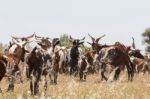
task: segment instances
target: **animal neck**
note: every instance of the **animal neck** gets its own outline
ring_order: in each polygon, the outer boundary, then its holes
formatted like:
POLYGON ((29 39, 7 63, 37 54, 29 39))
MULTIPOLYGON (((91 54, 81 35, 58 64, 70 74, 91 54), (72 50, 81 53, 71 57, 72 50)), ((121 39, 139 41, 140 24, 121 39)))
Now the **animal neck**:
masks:
POLYGON ((87 61, 91 64, 93 63, 93 59, 94 61, 92 54, 91 56, 91 52, 86 53, 84 56, 87 57, 87 61))

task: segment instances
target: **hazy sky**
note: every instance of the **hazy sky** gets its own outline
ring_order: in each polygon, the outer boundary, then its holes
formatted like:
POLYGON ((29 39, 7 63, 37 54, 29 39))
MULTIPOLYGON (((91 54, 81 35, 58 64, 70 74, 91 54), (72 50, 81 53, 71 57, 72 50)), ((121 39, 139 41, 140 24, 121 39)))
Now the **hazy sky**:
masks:
POLYGON ((139 48, 143 50, 141 33, 143 33, 146 28, 150 27, 150 0, 0 0, 0 42, 7 43, 10 39, 10 35, 23 36, 28 35, 34 32, 40 35, 44 36, 48 36, 52 38, 55 37, 59 37, 59 35, 63 33, 67 33, 71 35, 76 38, 81 38, 86 35, 86 40, 90 40, 87 34, 88 33, 96 37, 106 34, 106 37, 101 40, 101 43, 112 44, 116 41, 119 41, 128 45, 131 45, 132 41, 131 36, 135 37, 136 45, 139 48))

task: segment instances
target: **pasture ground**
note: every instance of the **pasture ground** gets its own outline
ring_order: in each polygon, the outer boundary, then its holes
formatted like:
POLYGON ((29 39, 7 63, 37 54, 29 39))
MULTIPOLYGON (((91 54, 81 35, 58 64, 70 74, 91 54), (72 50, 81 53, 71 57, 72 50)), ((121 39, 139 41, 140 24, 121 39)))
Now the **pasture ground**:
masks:
POLYGON ((15 91, 13 92, 6 92, 6 90, 8 86, 8 82, 6 78, 2 80, 1 85, 1 87, 3 92, 4 93, 0 94, 0 99, 35 99, 33 98, 40 99, 150 99, 150 75, 148 74, 142 75, 144 74, 139 74, 134 76, 134 78, 133 82, 131 82, 127 81, 127 75, 126 73, 122 73, 120 77, 120 80, 112 82, 108 82, 102 81, 104 82, 99 82, 100 78, 98 75, 99 74, 89 75, 87 77, 87 81, 83 82, 82 82, 78 80, 80 78, 75 78, 72 76, 61 74, 58 78, 58 84, 56 85, 52 85, 49 83, 47 91, 44 93, 43 83, 41 81, 40 84, 40 95, 38 96, 34 96, 34 97, 30 95, 29 86, 29 81, 24 81, 24 83, 22 85, 20 82, 20 84, 16 82, 15 87, 15 91))

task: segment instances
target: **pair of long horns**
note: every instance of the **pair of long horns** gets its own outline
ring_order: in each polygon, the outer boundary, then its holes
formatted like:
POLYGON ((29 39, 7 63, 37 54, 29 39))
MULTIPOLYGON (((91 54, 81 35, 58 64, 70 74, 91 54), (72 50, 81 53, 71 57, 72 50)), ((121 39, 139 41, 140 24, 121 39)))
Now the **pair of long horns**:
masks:
POLYGON ((100 39, 101 39, 106 36, 105 34, 96 39, 89 34, 88 33, 89 37, 93 40, 91 41, 94 42, 98 43, 100 39))
POLYGON ((12 38, 16 40, 21 39, 27 39, 27 40, 34 37, 35 35, 35 33, 33 33, 33 34, 26 37, 19 37, 11 36, 12 38))
POLYGON ((52 39, 48 37, 44 38, 45 37, 38 36, 35 34, 36 41, 37 40, 47 39, 51 40, 52 39))
MULTIPOLYGON (((75 40, 75 39, 70 36, 70 40, 72 41, 75 40)), ((85 37, 81 38, 83 39, 77 39, 81 41, 85 40, 85 37)))

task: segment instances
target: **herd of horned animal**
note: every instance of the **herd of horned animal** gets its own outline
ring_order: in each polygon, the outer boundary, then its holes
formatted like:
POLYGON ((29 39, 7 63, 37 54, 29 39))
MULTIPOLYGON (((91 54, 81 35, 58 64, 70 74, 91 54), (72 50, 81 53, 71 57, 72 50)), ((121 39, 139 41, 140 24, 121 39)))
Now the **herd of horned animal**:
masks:
MULTIPOLYGON (((114 77, 114 81, 119 79, 120 72, 127 70, 128 80, 132 81, 135 73, 141 72, 146 73, 146 72, 150 73, 150 59, 149 54, 142 55, 140 51, 135 48, 134 37, 133 40, 132 46, 126 46, 120 42, 116 42, 111 45, 105 45, 98 43, 105 35, 100 36, 99 38, 95 38, 88 34, 92 41, 93 42, 87 42, 91 47, 85 47, 84 44, 85 37, 79 39, 75 39, 70 36, 68 41, 72 44, 70 47, 62 46, 60 39, 56 38, 52 39, 48 37, 37 36, 35 32, 31 35, 26 37, 17 37, 11 36, 13 41, 10 41, 9 46, 5 50, 0 56, 0 81, 5 77, 9 77, 9 82, 8 91, 13 91, 15 87, 14 88, 15 81, 18 77, 22 78, 23 74, 23 67, 25 67, 26 75, 27 80, 30 81, 30 90, 32 95, 37 95, 39 92, 39 82, 41 81, 41 77, 44 77, 44 82, 45 80, 44 87, 46 91, 48 84, 48 78, 52 84, 57 84, 58 75, 63 73, 67 75, 71 75, 79 77, 79 80, 86 81, 87 74, 100 74, 102 80, 108 80, 109 76, 110 75, 106 75, 107 72, 111 73, 111 72, 115 71, 114 77), (24 62, 25 66, 22 65, 24 62)), ((23 79, 20 79, 22 83, 23 83, 23 79)))

